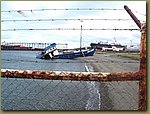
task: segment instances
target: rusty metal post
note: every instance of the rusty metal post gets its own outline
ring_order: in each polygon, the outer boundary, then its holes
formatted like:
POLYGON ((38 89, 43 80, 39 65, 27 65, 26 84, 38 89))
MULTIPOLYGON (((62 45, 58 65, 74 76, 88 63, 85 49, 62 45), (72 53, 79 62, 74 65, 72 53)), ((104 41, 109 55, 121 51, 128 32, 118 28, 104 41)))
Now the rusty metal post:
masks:
POLYGON ((145 111, 146 109, 147 103, 146 88, 146 24, 142 24, 141 27, 141 37, 140 52, 140 66, 139 73, 140 71, 143 75, 143 79, 140 81, 139 82, 139 97, 138 110, 140 110, 145 111))
POLYGON ((124 8, 128 13, 137 25, 140 29, 141 27, 141 23, 137 18, 128 7, 128 6, 125 5, 124 8))
POLYGON ((137 25, 141 30, 141 37, 140 52, 140 66, 139 73, 142 74, 143 77, 141 81, 139 81, 139 99, 138 106, 138 110, 146 110, 146 104, 147 106, 146 101, 147 100, 146 97, 147 99, 146 92, 146 23, 142 24, 132 12, 128 7, 128 6, 125 5, 124 8, 128 13, 137 25))

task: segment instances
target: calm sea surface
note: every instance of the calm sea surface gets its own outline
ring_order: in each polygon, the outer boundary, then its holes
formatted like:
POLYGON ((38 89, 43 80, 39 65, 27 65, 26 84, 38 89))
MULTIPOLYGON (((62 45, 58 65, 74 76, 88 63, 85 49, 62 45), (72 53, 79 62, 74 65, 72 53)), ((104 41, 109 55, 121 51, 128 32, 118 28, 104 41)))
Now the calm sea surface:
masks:
MULTIPOLYGON (((5 110, 99 110, 100 108, 100 93, 99 93, 97 84, 95 84, 95 82, 64 81, 59 81, 28 79, 2 78, 2 109, 5 110)), ((2 69, 10 69, 31 70, 40 70, 61 71, 68 71, 81 72, 85 72, 85 65, 84 61, 77 59, 72 60, 70 59, 58 59, 50 60, 36 59, 36 54, 40 52, 34 51, 1 51, 2 61, 2 69)))
POLYGON ((78 71, 80 72, 85 71, 84 64, 81 60, 62 59, 47 60, 41 59, 36 59, 36 54, 40 53, 36 51, 2 51, 2 68, 5 69, 13 69, 30 70, 42 70, 65 71, 78 71))

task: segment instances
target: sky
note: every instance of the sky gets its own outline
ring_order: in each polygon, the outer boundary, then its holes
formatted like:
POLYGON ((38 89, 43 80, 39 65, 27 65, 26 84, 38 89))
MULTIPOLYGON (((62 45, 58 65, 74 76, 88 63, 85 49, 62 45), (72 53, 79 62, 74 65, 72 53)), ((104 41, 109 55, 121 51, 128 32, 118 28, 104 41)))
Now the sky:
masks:
MULTIPOLYGON (((68 48, 76 48, 80 46, 81 30, 52 30, 20 31, 2 31, 8 29, 39 29, 62 28, 76 28, 80 29, 82 24, 82 28, 85 29, 95 28, 100 29, 138 29, 138 27, 131 18, 128 13, 124 10, 91 10, 93 11, 87 10, 54 10, 34 11, 34 9, 57 9, 86 8, 97 9, 95 8, 106 9, 124 9, 124 5, 127 5, 136 16, 142 23, 146 22, 146 1, 1 1, 1 11, 9 11, 16 10, 16 12, 1 12, 1 42, 15 42, 38 43, 57 43, 68 44, 68 48), (37 19, 130 19, 132 20, 125 21, 91 20, 82 20, 84 21, 76 20, 68 20, 40 21, 20 21, 2 22, 2 20, 35 20, 37 19), (29 11, 21 11, 22 14, 18 13, 19 10, 31 10, 29 11)), ((95 43, 100 41, 113 43, 114 41, 123 45, 130 45, 131 43, 135 45, 139 45, 140 41, 140 31, 125 31, 103 30, 82 30, 82 46, 90 46, 90 43, 95 43)))

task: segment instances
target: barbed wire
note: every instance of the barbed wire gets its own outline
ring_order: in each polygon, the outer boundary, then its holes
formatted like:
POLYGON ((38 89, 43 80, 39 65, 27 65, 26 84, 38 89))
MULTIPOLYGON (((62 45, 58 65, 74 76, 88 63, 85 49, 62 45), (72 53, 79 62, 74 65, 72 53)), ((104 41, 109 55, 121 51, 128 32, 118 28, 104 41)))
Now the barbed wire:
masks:
MULTIPOLYGON (((25 22, 32 21, 134 21, 131 19, 96 19, 90 18, 92 19, 36 19, 22 20, 1 20, 1 22, 18 22, 27 21, 25 22)), ((144 22, 144 20, 139 20, 142 21, 144 22)))
MULTIPOLYGON (((50 28, 44 29, 45 28, 41 29, 3 29, 0 31, 36 31, 49 30, 80 30, 82 29, 80 28, 50 28)), ((131 29, 125 28, 127 29, 121 29, 123 28, 118 29, 114 28, 116 29, 112 28, 83 28, 82 30, 110 30, 119 31, 117 30, 124 31, 122 30, 127 31, 139 31, 142 29, 131 29)))
POLYGON ((23 60, 13 59, 2 59, 3 61, 16 62, 28 62, 32 63, 30 62, 37 63, 72 63, 76 64, 81 63, 95 63, 95 64, 104 62, 107 63, 114 63, 112 62, 119 63, 139 63, 139 61, 125 61, 119 62, 121 61, 117 61, 113 60, 115 61, 111 60, 112 61, 108 60, 104 60, 100 61, 96 60, 95 61, 91 60, 83 60, 79 58, 74 60, 78 60, 76 61, 46 61, 32 60, 27 60, 21 59, 23 60))
POLYGON ((109 8, 65 8, 59 9, 54 8, 50 9, 37 9, 23 10, 14 10, 0 11, 3 12, 9 12, 7 13, 16 12, 24 12, 22 11, 26 12, 30 11, 28 12, 38 11, 42 11, 55 10, 67 10, 65 11, 72 10, 76 11, 83 10, 89 11, 94 10, 125 10, 123 9, 119 9, 113 8, 115 9, 109 8))
MULTIPOLYGON (((99 10, 97 11, 102 10, 108 10, 115 11, 119 10, 123 10, 125 9, 113 8, 68 8, 58 9, 55 8, 51 9, 37 9, 23 10, 9 10, 5 11, 7 10, 1 11, 2 13, 5 12, 11 13, 12 12, 16 12, 20 13, 25 12, 32 12, 33 14, 33 11, 42 11, 55 10, 53 11, 60 10, 67 10, 65 11, 72 10, 76 11, 85 10, 87 11, 96 10, 94 11, 99 10)), ((133 11, 141 15, 146 16, 146 14, 142 13, 138 12, 140 11, 132 10, 133 11)))
POLYGON ((135 10, 131 10, 141 15, 146 16, 146 14, 139 12, 135 10))

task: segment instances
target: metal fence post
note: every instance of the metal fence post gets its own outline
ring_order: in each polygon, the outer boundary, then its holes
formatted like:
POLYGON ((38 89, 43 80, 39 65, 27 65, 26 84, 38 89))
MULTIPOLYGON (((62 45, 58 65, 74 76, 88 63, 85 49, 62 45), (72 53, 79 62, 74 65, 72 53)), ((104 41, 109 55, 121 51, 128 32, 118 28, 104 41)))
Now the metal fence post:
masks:
POLYGON ((145 101, 147 101, 146 90, 146 24, 142 24, 141 27, 141 37, 140 52, 140 68, 139 72, 140 72, 143 74, 143 78, 140 82, 139 80, 139 97, 138 110, 140 110, 145 111, 146 109, 147 102, 145 101))

